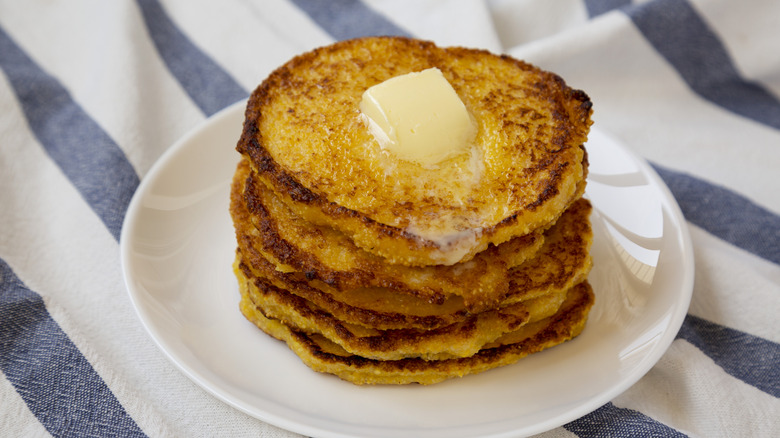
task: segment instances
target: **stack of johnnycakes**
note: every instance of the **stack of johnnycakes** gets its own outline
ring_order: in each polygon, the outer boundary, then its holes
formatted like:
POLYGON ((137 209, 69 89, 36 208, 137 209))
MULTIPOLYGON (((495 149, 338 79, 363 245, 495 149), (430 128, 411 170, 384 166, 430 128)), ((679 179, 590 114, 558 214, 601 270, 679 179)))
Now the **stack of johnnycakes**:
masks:
POLYGON ((246 318, 270 335, 284 341, 309 367, 358 384, 432 383, 509 364, 527 355, 567 341, 581 333, 594 298, 586 279, 591 266, 590 204, 583 196, 588 160, 583 146, 590 126, 591 103, 585 93, 570 88, 557 76, 512 58, 464 48, 440 48, 428 42, 402 38, 379 37, 345 41, 300 55, 273 72, 250 96, 237 149, 242 155, 231 188, 231 209, 238 245, 234 267, 242 297, 240 308, 246 318), (361 117, 359 105, 365 90, 390 78, 437 67, 460 97, 478 129, 467 151, 433 165, 400 159, 380 146, 361 117))

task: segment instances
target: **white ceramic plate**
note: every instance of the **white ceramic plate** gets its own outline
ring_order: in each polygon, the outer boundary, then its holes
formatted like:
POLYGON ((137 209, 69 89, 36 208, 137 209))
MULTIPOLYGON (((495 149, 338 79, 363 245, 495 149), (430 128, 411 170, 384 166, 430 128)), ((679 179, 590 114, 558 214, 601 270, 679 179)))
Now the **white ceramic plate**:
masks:
POLYGON ((310 370, 282 343, 265 335, 244 319, 238 310, 239 292, 231 269, 235 243, 229 212, 229 183, 239 157, 234 148, 241 131, 244 101, 216 115, 169 149, 143 180, 129 208, 121 236, 122 265, 128 291, 139 316, 152 338, 182 372, 215 396, 238 409, 267 422, 292 431, 315 436, 398 437, 494 437, 531 435, 560 426, 600 407, 635 383, 656 363, 674 339, 687 311, 693 286, 693 255, 685 222, 668 189, 650 167, 595 128, 588 143, 591 166, 587 195, 594 203, 594 268, 589 278, 597 297, 584 333, 573 341, 524 359, 514 365, 429 386, 358 386, 310 370))

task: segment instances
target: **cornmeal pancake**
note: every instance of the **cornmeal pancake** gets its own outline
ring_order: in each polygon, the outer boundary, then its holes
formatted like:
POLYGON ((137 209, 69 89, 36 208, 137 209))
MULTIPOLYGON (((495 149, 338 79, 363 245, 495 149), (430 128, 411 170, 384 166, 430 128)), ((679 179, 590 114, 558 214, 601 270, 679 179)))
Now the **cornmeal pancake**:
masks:
POLYGON ((426 297, 433 302, 441 302, 447 294, 466 295, 475 291, 490 290, 497 295, 505 293, 509 286, 508 269, 523 263, 542 247, 544 230, 540 229, 521 237, 514 238, 498 246, 491 246, 468 262, 454 265, 415 267, 389 264, 379 257, 361 249, 343 234, 332 228, 310 224, 295 215, 269 190, 250 173, 248 164, 242 161, 237 168, 232 189, 232 213, 234 221, 245 225, 245 233, 253 237, 252 246, 280 271, 305 273, 309 280, 318 280, 341 291, 363 287, 378 287, 402 290, 406 293, 426 297), (258 231, 248 229, 250 221, 258 231))
POLYGON ((493 244, 499 244, 553 223, 584 191, 587 163, 584 144, 590 125, 591 102, 585 93, 568 87, 560 77, 513 58, 467 48, 440 48, 429 42, 397 37, 377 37, 343 41, 297 56, 273 72, 250 96, 237 150, 248 158, 259 179, 298 216, 313 224, 330 226, 347 235, 356 245, 395 264, 415 265, 453 264, 470 259, 493 244), (467 151, 431 166, 404 160, 382 149, 362 120, 359 105, 364 90, 393 77, 437 67, 456 92, 476 124, 476 136, 467 151))
POLYGON ((251 245, 253 239, 237 229, 238 249, 252 273, 247 275, 263 279, 266 283, 291 292, 315 303, 346 322, 378 329, 404 328, 409 327, 431 329, 460 321, 470 314, 477 313, 548 294, 566 290, 587 277, 592 264, 588 251, 592 240, 588 217, 591 208, 589 202, 583 199, 574 204, 548 232, 543 246, 537 256, 509 272, 510 286, 507 292, 500 295, 481 290, 464 296, 450 295, 440 302, 432 302, 425 297, 411 295, 388 288, 362 288, 340 291, 316 280, 308 280, 305 274, 279 270, 251 245))
POLYGON ((258 286, 263 281, 250 278, 251 272, 238 254, 234 266, 242 294, 248 296, 264 316, 281 321, 295 331, 321 335, 353 354, 368 358, 382 360, 394 360, 411 357, 418 357, 429 360, 470 356, 489 343, 529 322, 534 322, 547 317, 555 313, 567 295, 566 291, 558 292, 476 315, 470 315, 461 322, 430 330, 408 328, 388 330, 371 329, 339 320, 318 306, 296 295, 266 284, 258 286))
POLYGON ((570 290, 564 302, 555 314, 537 322, 528 324, 498 340, 470 357, 439 360, 426 360, 418 358, 395 360, 376 360, 350 354, 338 345, 319 335, 296 331, 278 320, 265 317, 248 296, 242 297, 240 307, 246 318, 268 334, 285 342, 302 360, 306 365, 318 372, 333 374, 344 380, 357 384, 406 384, 410 383, 433 384, 450 378, 483 372, 494 368, 511 364, 530 354, 558 345, 579 335, 584 328, 594 297, 588 282, 583 282, 570 290))
POLYGON ((461 297, 453 296, 440 304, 433 304, 413 296, 403 294, 387 288, 361 288, 344 291, 334 290, 323 284, 313 284, 293 274, 277 271, 271 263, 256 254, 246 255, 240 248, 239 253, 245 262, 242 266, 249 270, 244 276, 252 278, 255 285, 262 289, 274 287, 286 290, 310 301, 325 309, 342 321, 370 328, 383 330, 408 328, 433 329, 463 321, 471 315, 465 307, 461 297))
POLYGON ((291 292, 315 303, 346 322, 379 329, 412 327, 429 329, 451 324, 460 320, 470 313, 477 313, 557 291, 563 291, 586 278, 591 266, 589 251, 592 240, 589 218, 591 207, 587 200, 581 199, 572 205, 555 225, 545 232, 545 243, 533 258, 505 273, 508 288, 466 290, 455 288, 431 294, 425 289, 411 291, 407 288, 368 287, 340 290, 318 279, 316 274, 283 269, 268 260, 262 250, 258 248, 259 232, 249 222, 240 196, 234 196, 231 209, 234 219, 239 250, 253 272, 252 276, 262 278, 272 285, 291 292))
MULTIPOLYGON (((470 314, 477 313, 567 289, 586 278, 590 270, 591 262, 589 254, 575 254, 576 248, 570 247, 556 253, 545 253, 543 248, 540 255, 550 264, 540 267, 544 270, 538 274, 524 265, 510 272, 510 291, 502 296, 490 296, 486 294, 472 294, 465 297, 452 295, 439 303, 432 303, 425 299, 406 294, 387 288, 362 288, 340 291, 318 281, 308 281, 304 275, 280 271, 247 244, 247 238, 243 235, 239 240, 239 249, 252 272, 251 276, 261 278, 269 284, 291 292, 317 304, 344 321, 372 328, 385 329, 412 327, 429 329, 444 326, 461 320, 470 314)), ((573 237, 581 247, 590 245, 589 235, 582 238, 573 237)), ((566 245, 566 238, 556 233, 552 244, 566 245)), ((528 261, 538 268, 542 259, 528 261)))
POLYGON ((580 198, 567 209, 554 226, 545 232, 544 244, 534 257, 522 264, 511 269, 509 275, 510 284, 507 292, 496 300, 489 294, 477 294, 465 297, 465 304, 470 311, 478 312, 482 309, 491 308, 498 304, 502 306, 540 296, 555 290, 567 289, 586 279, 592 267, 592 259, 590 252, 593 240, 593 233, 590 221, 592 205, 588 199, 580 198))

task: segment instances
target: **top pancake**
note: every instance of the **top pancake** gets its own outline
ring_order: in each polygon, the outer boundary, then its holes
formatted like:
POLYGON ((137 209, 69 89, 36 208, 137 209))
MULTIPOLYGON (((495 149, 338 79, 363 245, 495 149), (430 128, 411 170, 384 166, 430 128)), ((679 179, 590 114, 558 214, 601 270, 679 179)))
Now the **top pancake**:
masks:
POLYGON ((568 87, 558 76, 512 58, 466 48, 439 48, 429 42, 393 37, 378 37, 344 41, 300 55, 273 72, 252 94, 248 102, 243 133, 236 149, 247 156, 259 178, 296 214, 313 223, 334 227, 349 236, 357 246, 385 258, 390 263, 413 265, 453 264, 469 259, 492 243, 498 244, 552 222, 583 192, 588 162, 582 145, 586 140, 590 122, 591 103, 586 94, 568 87), (364 90, 389 78, 434 67, 439 68, 461 98, 479 128, 471 150, 431 167, 399 159, 382 150, 360 118, 359 103, 364 90))

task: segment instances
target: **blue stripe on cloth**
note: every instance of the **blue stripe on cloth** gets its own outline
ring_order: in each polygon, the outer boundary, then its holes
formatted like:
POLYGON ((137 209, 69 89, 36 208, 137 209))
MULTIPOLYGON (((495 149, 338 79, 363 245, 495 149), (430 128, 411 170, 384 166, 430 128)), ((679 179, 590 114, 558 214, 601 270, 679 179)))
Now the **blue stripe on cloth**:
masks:
POLYGON ((611 11, 614 10, 631 5, 631 0, 585 0, 585 4, 589 17, 593 18, 611 11))
POLYGON ((714 185, 686 174, 673 171, 657 165, 652 165, 670 189, 679 205, 687 221, 732 244, 777 264, 780 264, 780 216, 725 188, 714 185))
POLYGON ((84 111, 57 80, 45 72, 26 55, 4 31, 0 28, 0 67, 5 73, 20 103, 32 131, 45 150, 104 223, 115 239, 119 239, 122 223, 129 203, 139 183, 139 179, 134 169, 121 149, 84 111))
POLYGON ((686 0, 654 0, 634 7, 623 9, 643 35, 666 60, 674 67, 691 89, 702 97, 734 113, 748 118, 776 129, 780 129, 780 100, 757 83, 742 78, 728 54, 726 49, 713 31, 686 0))
POLYGON ((685 437, 688 436, 637 411, 625 408, 616 407, 610 402, 596 410, 563 426, 567 430, 581 437, 608 437, 612 438, 625 437, 685 437))
POLYGON ((106 437, 110 436, 141 437, 146 436, 121 405, 101 378, 73 343, 48 313, 41 297, 23 284, 4 261, 0 258, 0 369, 47 431, 56 437, 106 437))
POLYGON ((190 97, 205 115, 209 116, 230 105, 247 97, 248 92, 239 85, 232 76, 220 67, 209 57, 204 53, 177 27, 157 0, 138 0, 138 4, 141 10, 143 18, 152 40, 165 64, 190 97))
POLYGON ((336 40, 341 40, 367 36, 393 35, 410 37, 410 34, 358 0, 319 1, 315 0, 291 0, 305 13, 336 40))
POLYGON ((688 314, 678 334, 678 338, 684 339, 699 349, 710 358, 728 374, 775 397, 780 397, 780 344, 717 324, 688 314))

